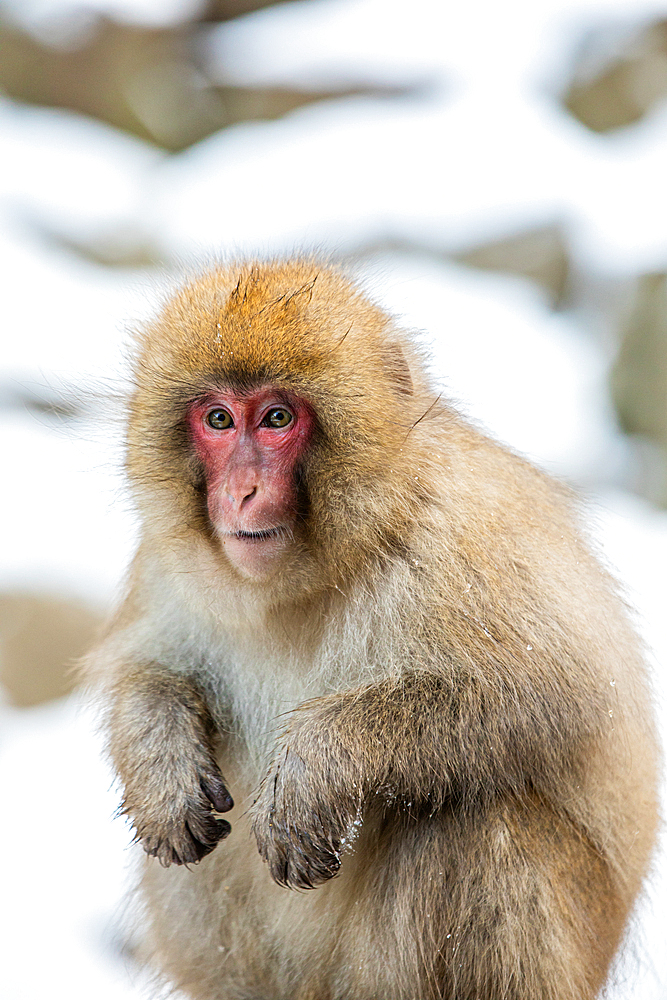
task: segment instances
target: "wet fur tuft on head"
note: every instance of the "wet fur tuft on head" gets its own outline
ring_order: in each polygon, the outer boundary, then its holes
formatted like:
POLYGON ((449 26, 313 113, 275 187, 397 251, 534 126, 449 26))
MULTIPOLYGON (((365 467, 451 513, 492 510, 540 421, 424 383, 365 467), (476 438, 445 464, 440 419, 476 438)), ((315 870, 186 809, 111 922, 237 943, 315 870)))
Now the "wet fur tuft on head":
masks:
POLYGON ((423 444, 411 439, 408 458, 402 447, 414 426, 426 418, 446 422, 447 412, 423 371, 424 365, 417 345, 338 270, 307 260, 273 265, 249 264, 244 267, 216 270, 184 287, 138 338, 137 387, 132 406, 128 447, 128 467, 140 508, 165 511, 165 530, 178 536, 187 525, 199 533, 202 519, 197 516, 201 471, 183 449, 188 401, 205 391, 229 385, 242 394, 266 383, 305 399, 318 417, 314 444, 299 473, 308 507, 311 544, 320 551, 318 574, 340 568, 344 577, 351 563, 391 550, 410 518, 419 518, 429 496, 417 471, 429 463, 427 437, 423 444), (182 485, 185 476, 191 485, 191 494, 184 499, 182 485), (377 528, 369 535, 369 523, 377 528))

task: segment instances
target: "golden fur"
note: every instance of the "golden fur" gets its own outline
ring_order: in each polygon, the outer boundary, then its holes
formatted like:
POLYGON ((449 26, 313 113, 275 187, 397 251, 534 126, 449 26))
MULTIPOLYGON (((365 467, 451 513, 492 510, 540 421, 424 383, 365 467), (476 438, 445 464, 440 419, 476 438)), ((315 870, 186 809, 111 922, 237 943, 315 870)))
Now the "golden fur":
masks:
POLYGON ((648 864, 656 827, 656 751, 641 652, 614 583, 590 553, 570 492, 472 426, 435 393, 415 342, 338 271, 309 259, 217 269, 181 289, 139 339, 128 435, 128 475, 144 528, 127 596, 89 668, 108 706, 109 745, 138 837, 164 863, 191 860, 193 830, 207 852, 228 832, 201 789, 221 781, 218 764, 237 803, 229 836, 193 868, 147 861, 143 885, 148 914, 147 949, 170 980, 197 1000, 584 1000, 598 996, 648 864), (247 388, 271 384, 309 401, 318 419, 315 437, 298 473, 305 511, 286 558, 268 581, 245 579, 231 567, 207 520, 204 475, 190 447, 184 423, 187 404, 217 387, 247 388))

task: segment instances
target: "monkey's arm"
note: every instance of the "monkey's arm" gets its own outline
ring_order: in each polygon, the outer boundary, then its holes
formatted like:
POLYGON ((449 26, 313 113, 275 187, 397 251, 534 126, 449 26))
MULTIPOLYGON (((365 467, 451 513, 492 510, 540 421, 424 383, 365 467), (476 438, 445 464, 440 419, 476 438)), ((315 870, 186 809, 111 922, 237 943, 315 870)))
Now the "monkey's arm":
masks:
POLYGON ((387 800, 408 803, 412 810, 436 811, 451 797, 472 807, 482 807, 504 793, 525 791, 529 784, 547 795, 579 761, 600 727, 600 715, 592 697, 577 701, 550 690, 548 684, 520 689, 496 678, 490 683, 483 676, 449 679, 423 672, 307 703, 293 713, 253 808, 255 833, 261 853, 278 883, 308 889, 334 876, 340 867, 340 852, 371 795, 384 794, 387 800))
POLYGON ((225 813, 234 805, 215 760, 216 728, 203 694, 192 680, 155 665, 116 667, 116 679, 112 686, 107 722, 109 750, 123 785, 124 795, 122 809, 129 817, 146 852, 158 858, 162 865, 195 863, 211 851, 232 829, 228 822, 214 815, 212 809, 225 813))

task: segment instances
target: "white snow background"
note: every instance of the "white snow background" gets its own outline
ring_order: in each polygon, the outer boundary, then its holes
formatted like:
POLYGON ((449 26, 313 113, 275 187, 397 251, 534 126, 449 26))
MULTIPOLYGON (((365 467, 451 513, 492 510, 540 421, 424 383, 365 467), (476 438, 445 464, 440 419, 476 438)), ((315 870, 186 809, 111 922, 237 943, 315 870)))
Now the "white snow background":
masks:
MULTIPOLYGON (((403 99, 352 97, 305 107, 276 122, 239 124, 171 158, 113 129, 67 112, 0 103, 0 272, 3 276, 0 383, 37 394, 66 389, 89 400, 85 423, 59 423, 10 407, 0 410, 4 484, 1 494, 0 589, 37 588, 110 606, 132 551, 135 533, 119 473, 119 433, 113 406, 104 397, 120 383, 127 332, 156 306, 170 274, 113 269, 86 262, 38 236, 34 223, 67 239, 94 240, 130 230, 157 246, 169 265, 243 253, 289 252, 302 247, 346 254, 374 241, 414 242, 455 251, 532 226, 559 222, 583 274, 620 277, 667 268, 667 105, 612 136, 591 134, 560 107, 556 98, 587 30, 606 22, 621 35, 667 13, 667 0, 402 0, 313 0, 266 9, 211 30, 207 55, 221 82, 312 87, 360 82, 415 86, 403 99)), ((581 486, 593 500, 592 529, 638 612, 639 627, 652 648, 661 732, 667 734, 667 515, 624 491, 622 470, 632 462, 631 447, 616 426, 605 379, 614 354, 609 340, 577 311, 555 312, 535 285, 412 253, 384 250, 358 264, 366 287, 408 326, 425 332, 442 385, 474 418, 545 468, 581 486)), ((149 993, 122 949, 122 919, 134 855, 126 825, 112 818, 117 802, 88 709, 75 697, 27 711, 0 705, 0 887, 0 996, 6 1000, 131 1000, 149 993)), ((667 999, 667 857, 663 846, 609 994, 610 1000, 667 999)), ((76 5, 146 24, 170 23, 198 8, 193 0, 78 0, 76 5)), ((38 31, 69 7, 66 0, 3 0, 16 18, 38 31)))

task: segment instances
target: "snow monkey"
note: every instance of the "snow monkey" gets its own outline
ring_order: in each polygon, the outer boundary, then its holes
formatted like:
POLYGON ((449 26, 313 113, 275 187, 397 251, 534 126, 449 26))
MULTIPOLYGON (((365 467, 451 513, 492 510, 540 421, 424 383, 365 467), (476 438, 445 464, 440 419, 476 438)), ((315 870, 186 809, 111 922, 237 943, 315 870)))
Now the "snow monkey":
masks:
POLYGON ((146 950, 168 980, 195 1000, 586 1000, 600 992, 649 862, 656 826, 656 748, 641 651, 613 582, 589 551, 571 492, 474 427, 436 392, 419 344, 336 268, 308 259, 223 266, 184 286, 138 336, 127 440, 127 473, 143 529, 124 601, 91 661, 90 674, 102 690, 109 750, 123 787, 123 805, 145 850, 146 950))

